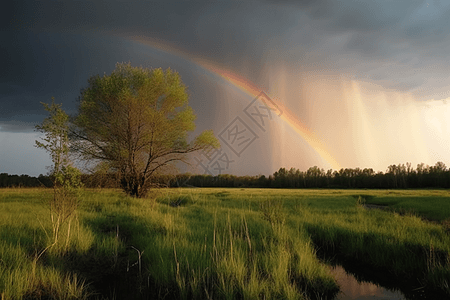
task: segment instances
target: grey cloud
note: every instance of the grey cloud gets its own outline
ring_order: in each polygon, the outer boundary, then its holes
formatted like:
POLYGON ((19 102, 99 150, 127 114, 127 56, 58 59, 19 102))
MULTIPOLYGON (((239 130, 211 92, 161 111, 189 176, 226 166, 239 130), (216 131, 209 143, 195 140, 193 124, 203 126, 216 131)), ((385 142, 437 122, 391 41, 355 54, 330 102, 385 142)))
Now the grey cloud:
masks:
POLYGON ((404 37, 408 39, 411 43, 416 44, 421 44, 425 46, 426 43, 442 42, 445 41, 448 36, 448 29, 450 25, 450 11, 449 11, 440 18, 436 18, 433 22, 427 21, 416 22, 405 28, 402 33, 404 37))
MULTIPOLYGON (((355 72, 359 74, 378 74, 373 80, 383 77, 394 82, 400 77, 407 76, 411 69, 417 67, 404 62, 402 56, 414 56, 425 64, 439 57, 442 61, 438 74, 447 67, 446 57, 450 51, 447 35, 450 17, 448 8, 441 6, 437 17, 416 20, 415 12, 424 2, 419 0, 387 1, 352 0, 344 1, 322 0, 263 0, 248 2, 169 1, 129 2, 76 1, 58 2, 51 1, 27 2, 15 1, 11 10, 16 12, 8 26, 22 21, 37 30, 78 31, 123 32, 157 38, 171 43, 185 51, 224 65, 256 82, 268 60, 279 60, 294 64, 306 69, 317 68, 331 68, 325 64, 336 66, 336 72, 355 72), (392 62, 393 69, 383 68, 385 76, 375 71, 387 62, 392 62), (332 43, 328 41, 338 36, 345 36, 344 42, 332 43), (396 64, 402 65, 402 75, 396 71, 396 64), (243 64, 247 66, 246 71, 242 71, 243 64)), ((15 64, 6 66, 13 76, 18 76, 15 64)), ((24 75, 20 73, 32 85, 35 81, 33 74, 24 75)), ((15 59, 23 68, 32 62, 32 58, 23 62, 15 59)), ((114 49, 120 45, 112 44, 102 49, 114 49)), ((30 50, 33 56, 41 48, 30 50)), ((81 45, 93 49, 92 44, 81 45)), ((420 82, 413 78, 414 85, 420 82)), ((73 85, 80 87, 80 82, 73 85)), ((70 61, 65 58, 59 61, 70 61)), ((71 44, 67 40, 63 44, 71 44)))
POLYGON ((365 55, 378 55, 376 54, 382 50, 379 49, 380 45, 379 36, 375 35, 371 35, 370 39, 366 34, 360 33, 354 33, 349 40, 345 46, 346 49, 353 51, 358 51, 364 54, 365 55))
POLYGON ((8 96, 1 96, 0 100, 2 107, 0 111, 0 119, 9 118, 13 117, 17 115, 25 115, 32 114, 37 112, 41 112, 40 101, 36 101, 37 97, 30 93, 16 93, 8 96))
POLYGON ((395 24, 408 17, 423 1, 419 0, 389 1, 367 1, 355 0, 341 1, 325 0, 313 1, 308 0, 304 1, 286 0, 266 0, 265 3, 269 3, 278 6, 289 6, 293 9, 297 9, 306 13, 310 18, 322 21, 324 26, 333 31, 344 31, 348 30, 363 31, 375 31, 390 27, 395 24))
MULTIPOLYGON (((354 32, 359 33, 353 43, 349 44, 349 49, 372 54, 376 53, 373 44, 373 36, 364 34, 387 30, 404 19, 421 2, 415 1, 388 2, 384 1, 335 1, 327 0, 311 1, 302 1, 205 2, 164 1, 138 2, 133 1, 129 2, 73 1, 67 2, 41 1, 22 6, 26 12, 24 18, 32 19, 33 14, 36 28, 57 28, 69 30, 91 29, 126 30, 162 39, 179 45, 185 50, 209 57, 213 60, 237 66, 241 64, 241 57, 248 55, 256 63, 258 59, 263 59, 263 53, 257 51, 267 45, 267 41, 275 38, 298 24, 304 23, 309 18, 314 20, 313 32, 326 35, 338 32, 354 32)), ((302 45, 309 42, 302 40, 302 45)))
POLYGON ((416 9, 421 2, 417 1, 394 1, 347 1, 346 4, 339 8, 334 17, 336 20, 331 23, 332 26, 343 30, 352 30, 360 32, 376 32, 382 30, 388 30, 408 17, 410 13, 416 9))
POLYGON ((149 29, 153 32, 175 33, 171 30, 177 28, 183 30, 179 25, 184 23, 208 4, 198 2, 160 1, 111 1, 107 2, 99 1, 54 1, 24 2, 18 1, 12 6, 21 13, 11 17, 10 23, 21 23, 31 19, 34 28, 68 30, 111 29, 116 29, 125 27, 135 29, 141 28, 145 29, 149 29))
POLYGON ((23 133, 31 132, 35 130, 35 125, 40 124, 41 118, 38 116, 23 116, 24 120, 25 121, 15 120, 1 121, 1 118, 0 121, 0 132, 4 132, 23 133))

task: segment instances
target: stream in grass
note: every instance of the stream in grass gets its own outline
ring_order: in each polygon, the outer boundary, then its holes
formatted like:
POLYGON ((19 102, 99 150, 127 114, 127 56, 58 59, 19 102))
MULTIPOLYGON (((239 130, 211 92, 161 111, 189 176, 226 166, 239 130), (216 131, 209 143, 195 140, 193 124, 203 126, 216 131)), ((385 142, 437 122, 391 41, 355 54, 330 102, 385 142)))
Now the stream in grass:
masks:
POLYGON ((387 289, 377 284, 367 281, 359 281, 352 275, 346 272, 342 266, 337 265, 331 268, 331 272, 337 281, 340 287, 340 291, 335 299, 338 300, 365 299, 394 299, 399 300, 408 299, 400 291, 387 289))
POLYGON ((334 261, 330 267, 331 272, 340 287, 340 291, 334 300, 367 299, 394 299, 398 300, 429 299, 448 299, 448 296, 440 291, 432 290, 421 285, 419 281, 411 278, 407 280, 379 270, 373 270, 368 267, 363 267, 347 262, 341 265, 334 261))

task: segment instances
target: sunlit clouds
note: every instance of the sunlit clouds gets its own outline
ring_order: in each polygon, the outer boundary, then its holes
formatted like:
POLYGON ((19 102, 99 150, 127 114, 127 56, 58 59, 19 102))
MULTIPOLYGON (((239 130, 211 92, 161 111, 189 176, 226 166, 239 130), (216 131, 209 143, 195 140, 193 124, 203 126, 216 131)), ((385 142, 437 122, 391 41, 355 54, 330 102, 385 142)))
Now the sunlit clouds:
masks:
MULTIPOLYGON (((291 107, 298 119, 325 144, 336 160, 342 167, 370 167, 378 171, 386 171, 387 165, 410 162, 414 165, 423 162, 432 166, 438 161, 448 161, 450 140, 450 106, 446 100, 418 100, 409 93, 388 90, 372 83, 361 82, 340 76, 313 74, 286 75, 281 68, 275 87, 285 98, 286 106, 291 107), (289 77, 290 84, 281 82, 289 77), (290 94, 289 87, 293 90, 290 94)), ((279 165, 288 167, 297 164, 303 165, 306 158, 297 154, 305 150, 294 151, 284 148, 278 148, 279 165)), ((288 129, 280 130, 281 140, 293 140, 292 136, 287 136, 288 129)), ((321 168, 336 168, 331 165, 309 160, 309 166, 318 163, 321 168)))

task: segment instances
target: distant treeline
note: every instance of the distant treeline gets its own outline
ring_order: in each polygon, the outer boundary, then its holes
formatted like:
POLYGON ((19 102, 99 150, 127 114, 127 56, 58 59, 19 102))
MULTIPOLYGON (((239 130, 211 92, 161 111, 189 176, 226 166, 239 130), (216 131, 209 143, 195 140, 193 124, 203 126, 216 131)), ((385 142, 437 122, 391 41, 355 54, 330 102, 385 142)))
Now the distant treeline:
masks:
POLYGON ((38 177, 34 177, 27 175, 10 175, 7 173, 0 173, 0 188, 3 187, 52 187, 53 184, 49 176, 39 175, 38 177))
POLYGON ((410 163, 389 166, 386 173, 380 172, 376 172, 372 169, 348 168, 337 171, 330 170, 326 171, 315 166, 310 168, 306 171, 301 171, 294 168, 289 169, 281 168, 276 172, 268 177, 263 175, 257 176, 248 176, 220 175, 216 176, 204 175, 194 175, 184 174, 178 175, 173 179, 168 182, 170 186, 187 185, 202 187, 258 187, 262 188, 266 187, 273 188, 359 188, 382 189, 427 188, 450 188, 450 171, 443 162, 438 162, 435 166, 431 166, 420 164, 414 170, 410 163))
MULTIPOLYGON (((372 169, 348 168, 337 171, 331 170, 326 171, 316 166, 309 168, 306 172, 293 168, 289 169, 281 168, 272 175, 267 177, 263 175, 251 176, 239 176, 224 174, 218 176, 185 174, 171 175, 161 175, 153 177, 153 182, 161 186, 175 187, 180 186, 209 187, 240 187, 275 188, 359 188, 382 189, 427 188, 450 188, 450 169, 446 167, 444 163, 438 162, 433 166, 429 166, 422 163, 413 168, 410 163, 389 166, 386 172, 376 172, 372 169)), ((48 176, 31 177, 27 175, 9 175, 5 173, 0 173, 0 187, 21 186, 25 187, 52 186, 52 182, 48 176)), ((114 175, 98 174, 86 175, 82 175, 82 180, 86 187, 102 187, 107 188, 120 187, 114 175)))

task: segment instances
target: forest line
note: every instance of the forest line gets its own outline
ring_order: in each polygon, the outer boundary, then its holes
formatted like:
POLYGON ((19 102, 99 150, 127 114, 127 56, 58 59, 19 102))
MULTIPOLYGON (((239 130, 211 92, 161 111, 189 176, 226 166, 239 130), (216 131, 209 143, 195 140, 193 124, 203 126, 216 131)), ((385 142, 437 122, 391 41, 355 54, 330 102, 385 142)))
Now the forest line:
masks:
MULTIPOLYGON (((314 166, 305 171, 294 168, 281 168, 268 177, 264 175, 242 176, 227 174, 221 174, 216 176, 184 173, 180 174, 158 175, 153 177, 153 183, 159 186, 173 187, 184 186, 207 187, 244 187, 267 188, 358 188, 381 189, 428 188, 450 188, 450 169, 442 162, 438 162, 433 166, 425 165, 424 163, 418 164, 416 168, 412 167, 411 163, 392 165, 388 166, 386 172, 376 172, 371 168, 343 168, 338 171, 330 169, 326 171, 322 168, 314 166)), ((52 187, 52 182, 49 176, 41 174, 37 177, 26 175, 10 175, 6 173, 0 173, 0 187, 52 187)), ((82 174, 82 181, 86 187, 93 187, 114 188, 120 186, 114 174, 99 173, 90 174, 82 174)))

